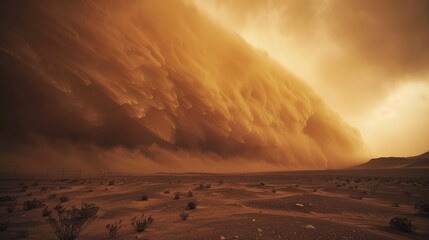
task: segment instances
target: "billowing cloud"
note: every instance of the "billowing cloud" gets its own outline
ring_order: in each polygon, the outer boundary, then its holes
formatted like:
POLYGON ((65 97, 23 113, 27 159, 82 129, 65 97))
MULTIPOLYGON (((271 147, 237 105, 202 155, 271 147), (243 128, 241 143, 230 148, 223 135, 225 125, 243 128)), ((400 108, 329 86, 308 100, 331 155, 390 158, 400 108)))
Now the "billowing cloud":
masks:
POLYGON ((34 1, 2 1, 1 45, 1 93, 4 112, 1 129, 2 165, 16 164, 21 166, 44 162, 50 165, 57 163, 73 166, 96 168, 113 161, 117 169, 155 171, 164 169, 214 171, 278 170, 348 166, 362 159, 363 145, 359 133, 342 120, 304 83, 262 52, 254 49, 237 35, 214 23, 190 3, 178 1, 52 1, 41 3, 34 1))
MULTIPOLYGON (((411 100, 405 96, 397 96, 398 92, 404 92, 410 85, 419 86, 429 82, 429 2, 424 0, 394 1, 310 0, 286 0, 248 1, 244 0, 232 1, 195 1, 195 3, 211 16, 213 20, 238 33, 253 45, 265 51, 271 56, 279 61, 287 68, 307 82, 343 117, 361 130, 365 141, 371 141, 370 146, 376 155, 397 154, 397 151, 391 151, 381 145, 391 145, 390 149, 408 149, 401 154, 415 155, 427 151, 429 139, 422 139, 419 133, 429 134, 429 127, 424 127, 417 131, 408 132, 394 126, 403 126, 407 124, 404 120, 410 117, 398 118, 394 121, 385 122, 382 117, 372 114, 380 104, 393 97, 400 98, 405 102, 411 100), (391 134, 400 135, 415 140, 404 143, 395 141, 391 134), (367 128, 368 122, 379 122, 378 128, 367 128), (383 137, 384 141, 376 142, 372 139, 380 139, 380 134, 392 131, 383 137), (427 143, 422 146, 422 140, 427 143)), ((412 119, 408 123, 425 121, 425 116, 419 111, 413 112, 403 111, 397 114, 410 115, 412 119)), ((429 104, 422 105, 418 100, 412 103, 429 110, 429 104)))

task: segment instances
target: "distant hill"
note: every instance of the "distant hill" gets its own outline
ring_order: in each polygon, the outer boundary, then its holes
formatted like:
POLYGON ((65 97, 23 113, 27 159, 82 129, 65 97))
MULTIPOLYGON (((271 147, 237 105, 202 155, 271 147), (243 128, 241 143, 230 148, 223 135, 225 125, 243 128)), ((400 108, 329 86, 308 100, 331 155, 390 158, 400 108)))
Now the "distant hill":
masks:
POLYGON ((366 163, 359 165, 353 168, 364 169, 371 169, 394 168, 429 168, 429 152, 425 153, 417 156, 409 157, 386 157, 376 158, 372 159, 366 163))

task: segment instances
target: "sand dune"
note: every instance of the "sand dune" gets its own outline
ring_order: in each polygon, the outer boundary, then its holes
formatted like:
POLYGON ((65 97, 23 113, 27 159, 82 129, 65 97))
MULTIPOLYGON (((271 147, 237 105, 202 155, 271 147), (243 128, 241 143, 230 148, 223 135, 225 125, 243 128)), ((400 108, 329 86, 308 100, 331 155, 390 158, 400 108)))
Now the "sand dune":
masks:
POLYGON ((373 169, 381 168, 379 169, 386 168, 429 168, 429 152, 416 156, 410 157, 384 157, 372 159, 368 162, 361 165, 354 167, 357 168, 362 168, 366 169, 375 168, 373 169))

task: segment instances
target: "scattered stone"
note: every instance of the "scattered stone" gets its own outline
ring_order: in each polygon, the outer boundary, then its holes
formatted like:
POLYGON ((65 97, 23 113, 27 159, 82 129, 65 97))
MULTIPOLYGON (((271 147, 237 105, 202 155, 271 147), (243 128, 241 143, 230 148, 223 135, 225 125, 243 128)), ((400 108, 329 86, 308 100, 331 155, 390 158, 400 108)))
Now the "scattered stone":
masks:
POLYGON ((305 228, 308 229, 314 229, 315 231, 315 227, 312 225, 306 225, 305 228))
POLYGON ((304 207, 304 205, 300 203, 296 203, 295 206, 302 208, 304 207))

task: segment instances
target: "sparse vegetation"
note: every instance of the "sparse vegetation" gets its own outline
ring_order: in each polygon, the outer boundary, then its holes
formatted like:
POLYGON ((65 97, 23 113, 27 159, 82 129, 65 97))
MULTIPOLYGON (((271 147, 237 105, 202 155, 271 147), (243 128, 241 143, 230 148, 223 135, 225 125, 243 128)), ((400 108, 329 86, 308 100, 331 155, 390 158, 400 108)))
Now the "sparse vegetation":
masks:
POLYGON ((410 233, 415 232, 416 228, 417 227, 413 225, 410 219, 397 216, 390 220, 390 225, 395 228, 404 232, 410 233))
POLYGON ((61 240, 73 240, 77 238, 86 228, 90 223, 96 219, 99 207, 92 203, 87 203, 83 202, 80 208, 73 207, 70 209, 66 210, 63 208, 55 208, 58 218, 54 218, 51 216, 48 220, 56 236, 61 240))
POLYGON ((16 199, 16 197, 7 196, 4 196, 0 197, 0 202, 4 202, 15 201, 16 199))
POLYGON ((415 208, 419 210, 420 214, 422 214, 426 216, 429 216, 429 203, 422 201, 420 202, 416 204, 415 203, 415 208))
POLYGON ((48 206, 44 206, 46 207, 42 210, 42 216, 45 217, 50 216, 52 212, 52 210, 51 212, 48 208, 48 206))
POLYGON ((265 183, 264 182, 260 182, 260 186, 265 186, 265 183))
POLYGON ((28 237, 29 235, 30 234, 26 231, 18 231, 15 235, 15 239, 23 239, 28 237))
POLYGON ((63 203, 69 201, 70 199, 66 196, 62 196, 58 199, 61 200, 59 201, 63 203))
POLYGON ((110 180, 108 183, 108 186, 112 186, 115 185, 115 181, 114 180, 110 180))
POLYGON ((272 192, 275 193, 278 191, 276 189, 272 189, 272 192))
POLYGON ((153 223, 154 219, 150 216, 146 218, 142 212, 140 217, 139 218, 137 217, 136 216, 131 219, 131 224, 137 233, 138 232, 143 232, 153 223))
POLYGON ((163 193, 165 194, 169 194, 171 192, 168 190, 163 193))
POLYGON ((106 229, 108 229, 109 233, 109 238, 112 239, 117 239, 118 237, 118 233, 120 228, 121 229, 122 220, 119 220, 119 222, 116 222, 112 224, 108 224, 106 225, 106 229))
POLYGON ((46 191, 48 190, 48 187, 44 186, 43 185, 40 189, 40 191, 43 191, 41 192, 46 191))
POLYGON ((56 197, 56 194, 49 194, 48 197, 48 199, 52 199, 56 197))
POLYGON ((188 219, 189 215, 189 214, 184 211, 182 211, 179 216, 180 216, 180 219, 183 220, 183 221, 188 219))
POLYGON ((9 213, 13 213, 15 211, 16 207, 14 206, 11 206, 7 207, 8 214, 9 213))
POLYGON ((141 198, 142 201, 148 201, 149 197, 147 196, 149 195, 143 194, 141 198))
POLYGON ((180 198, 180 197, 179 193, 176 193, 174 197, 174 200, 179 200, 180 198))
POLYGON ((4 221, 2 220, 0 223, 0 232, 6 231, 8 229, 9 223, 10 222, 4 221))
POLYGON ((188 197, 193 197, 193 192, 189 191, 191 192, 188 192, 188 197))
POLYGON ((24 186, 21 187, 20 192, 26 192, 28 188, 28 187, 24 185, 24 186))
POLYGON ((187 209, 192 210, 196 209, 198 204, 197 203, 196 201, 190 201, 187 205, 187 209))
POLYGON ((24 210, 30 210, 35 208, 39 208, 45 205, 44 204, 42 201, 35 198, 34 199, 25 201, 24 204, 24 210))

